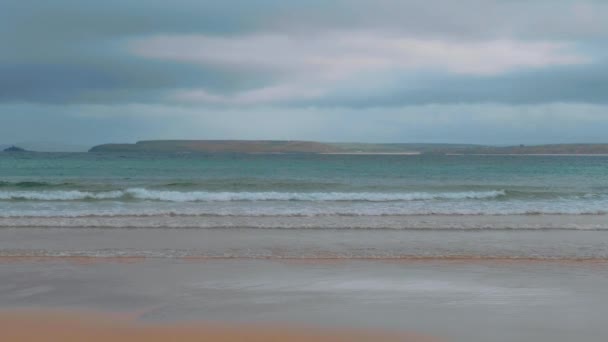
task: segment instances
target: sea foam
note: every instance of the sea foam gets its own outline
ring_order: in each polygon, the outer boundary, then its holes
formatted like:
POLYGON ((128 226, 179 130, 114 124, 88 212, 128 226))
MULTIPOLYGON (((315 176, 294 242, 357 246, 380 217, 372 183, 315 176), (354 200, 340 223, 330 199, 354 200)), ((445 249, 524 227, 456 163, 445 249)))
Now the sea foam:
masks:
POLYGON ((438 200, 481 199, 490 199, 507 195, 504 190, 455 192, 437 192, 378 193, 368 192, 235 192, 216 192, 198 191, 186 192, 143 189, 145 188, 134 188, 130 189, 101 192, 73 191, 6 191, 0 192, 0 200, 45 201, 109 200, 142 200, 176 202, 220 202, 243 201, 356 201, 382 202, 403 201, 438 200))

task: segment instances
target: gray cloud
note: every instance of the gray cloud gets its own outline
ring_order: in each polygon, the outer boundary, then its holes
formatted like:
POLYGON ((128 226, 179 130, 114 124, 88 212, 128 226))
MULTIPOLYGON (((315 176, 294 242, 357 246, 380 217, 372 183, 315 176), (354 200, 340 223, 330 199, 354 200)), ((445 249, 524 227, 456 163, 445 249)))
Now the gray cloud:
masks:
POLYGON ((428 104, 487 103, 498 103, 516 105, 561 102, 589 103, 604 104, 608 103, 608 62, 589 65, 551 68, 539 70, 516 72, 490 76, 460 76, 436 74, 430 75, 391 75, 391 85, 386 87, 368 86, 364 84, 358 84, 353 87, 336 91, 316 101, 300 101, 298 105, 363 107, 378 107, 428 104))
POLYGON ((106 59, 92 58, 88 61, 56 63, 22 63, 16 64, 0 63, 0 102, 27 102, 60 104, 69 103, 140 103, 163 102, 167 93, 176 88, 209 87, 220 93, 246 89, 270 82, 272 76, 253 71, 245 71, 234 73, 215 68, 205 68, 179 63, 148 61, 142 62, 132 57, 106 59))
POLYGON ((165 33, 192 33, 229 34, 258 31, 313 30, 325 30, 329 28, 351 29, 364 27, 377 28, 390 28, 418 35, 460 36, 467 39, 473 37, 520 36, 524 38, 561 39, 603 37, 608 37, 608 23, 604 20, 608 12, 608 4, 602 0, 532 0, 528 1, 474 0, 451 1, 439 0, 337 0, 333 1, 311 0, 306 2, 273 0, 228 0, 220 2, 211 0, 176 0, 169 3, 161 0, 127 0, 89 1, 59 0, 52 1, 36 0, 30 1, 6 0, 1 3, 0 21, 2 38, 26 46, 32 41, 43 43, 50 38, 50 43, 84 41, 94 38, 101 40, 110 38, 165 33))
POLYGON ((490 142, 532 142, 569 141, 601 141, 607 128, 608 73, 608 2, 601 0, 541 0, 519 1, 491 0, 312 0, 308 1, 270 0, 172 0, 119 0, 97 1, 69 0, 3 0, 0 9, 0 135, 9 140, 65 138, 88 143, 145 138, 286 138, 336 140, 490 142), (541 122, 552 122, 552 129, 538 133, 541 122), (570 120, 590 112, 583 121, 570 120), (43 126, 32 130, 32 121, 43 126), (154 48, 144 43, 158 42, 154 48))
MULTIPOLYGON (((223 94, 280 86, 286 81, 277 71, 216 65, 194 65, 177 61, 163 61, 132 55, 128 45, 134 40, 166 34, 238 37, 258 33, 303 36, 335 30, 351 32, 383 30, 397 36, 471 44, 483 44, 498 39, 517 39, 583 43, 608 38, 608 4, 602 1, 546 0, 523 1, 481 0, 448 1, 346 0, 328 1, 234 0, 230 1, 178 0, 170 3, 159 0, 137 1, 133 0, 85 1, 62 0, 50 1, 5 0, 0 5, 0 43, 4 48, 0 58, 0 101, 11 101, 61 103, 112 103, 162 101, 174 89, 202 88, 212 94, 223 94)), ((446 89, 438 91, 439 103, 451 100, 534 102, 553 98, 541 94, 537 100, 526 98, 525 94, 507 96, 498 94, 504 89, 519 89, 518 82, 527 76, 517 75, 488 80, 452 78, 447 76, 443 78, 460 90, 446 89)), ((431 101, 433 91, 423 90, 411 91, 404 95, 398 87, 385 89, 386 94, 419 103, 431 101)), ((566 88, 552 93, 568 95, 565 100, 580 101, 598 98, 580 91, 573 92, 566 88)), ((583 80, 585 68, 580 75, 570 74, 578 83, 595 82, 605 87, 604 79, 583 80)), ((280 62, 282 56, 269 51, 268 64, 280 62)), ((571 73, 571 68, 560 69, 551 69, 561 75, 571 73)), ((541 71, 539 77, 548 79, 560 78, 541 71)), ((323 98, 319 103, 338 101, 334 100, 323 98)), ((430 88, 435 86, 431 81, 424 85, 430 88)))

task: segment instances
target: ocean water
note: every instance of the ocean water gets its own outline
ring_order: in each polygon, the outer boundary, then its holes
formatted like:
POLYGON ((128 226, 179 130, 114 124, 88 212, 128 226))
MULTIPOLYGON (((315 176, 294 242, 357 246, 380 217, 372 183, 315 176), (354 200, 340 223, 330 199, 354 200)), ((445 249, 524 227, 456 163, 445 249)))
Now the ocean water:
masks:
POLYGON ((473 216, 504 215, 608 215, 608 156, 442 156, 348 155, 277 155, 191 154, 142 155, 138 154, 43 154, 0 154, 0 216, 4 218, 53 217, 183 216, 282 217, 355 216, 378 217, 382 216, 447 215, 473 216))
POLYGON ((0 154, 0 224, 3 241, 1 255, 205 257, 289 258, 395 258, 446 257, 608 259, 608 156, 514 156, 334 155, 160 154, 48 154, 0 154), (57 229, 71 232, 57 241, 57 229))

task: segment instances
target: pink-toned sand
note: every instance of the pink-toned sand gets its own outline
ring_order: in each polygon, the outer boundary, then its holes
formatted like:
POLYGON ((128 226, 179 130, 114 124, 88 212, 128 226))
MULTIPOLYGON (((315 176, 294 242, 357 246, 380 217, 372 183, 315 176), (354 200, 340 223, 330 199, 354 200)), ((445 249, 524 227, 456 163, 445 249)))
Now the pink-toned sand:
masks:
POLYGON ((33 311, 11 311, 0 313, 0 336, 2 341, 36 341, 65 342, 88 341, 92 342, 123 341, 135 342, 180 341, 209 341, 228 342, 237 341, 260 342, 287 341, 353 342, 374 341, 435 342, 440 340, 431 337, 414 334, 404 334, 362 331, 342 331, 311 329, 280 326, 233 325, 207 322, 193 322, 178 324, 144 324, 126 316, 91 313, 33 311))

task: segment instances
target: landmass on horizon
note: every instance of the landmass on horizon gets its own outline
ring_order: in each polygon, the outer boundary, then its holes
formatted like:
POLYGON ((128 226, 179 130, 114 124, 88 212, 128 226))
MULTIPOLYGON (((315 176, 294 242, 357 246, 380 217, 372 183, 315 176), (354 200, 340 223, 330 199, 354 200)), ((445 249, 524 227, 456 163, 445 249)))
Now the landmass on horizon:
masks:
POLYGON ((556 144, 534 145, 498 146, 467 144, 448 144, 388 143, 329 143, 309 141, 285 140, 149 140, 138 142, 134 144, 105 144, 94 146, 89 152, 103 153, 120 152, 163 153, 300 153, 323 154, 500 154, 504 155, 513 154, 528 154, 532 155, 545 154, 572 154, 576 155, 593 154, 608 154, 608 144, 556 144))
POLYGON ((12 145, 13 146, 11 146, 7 148, 3 149, 3 152, 8 152, 12 153, 19 152, 27 152, 27 150, 23 148, 12 145))

